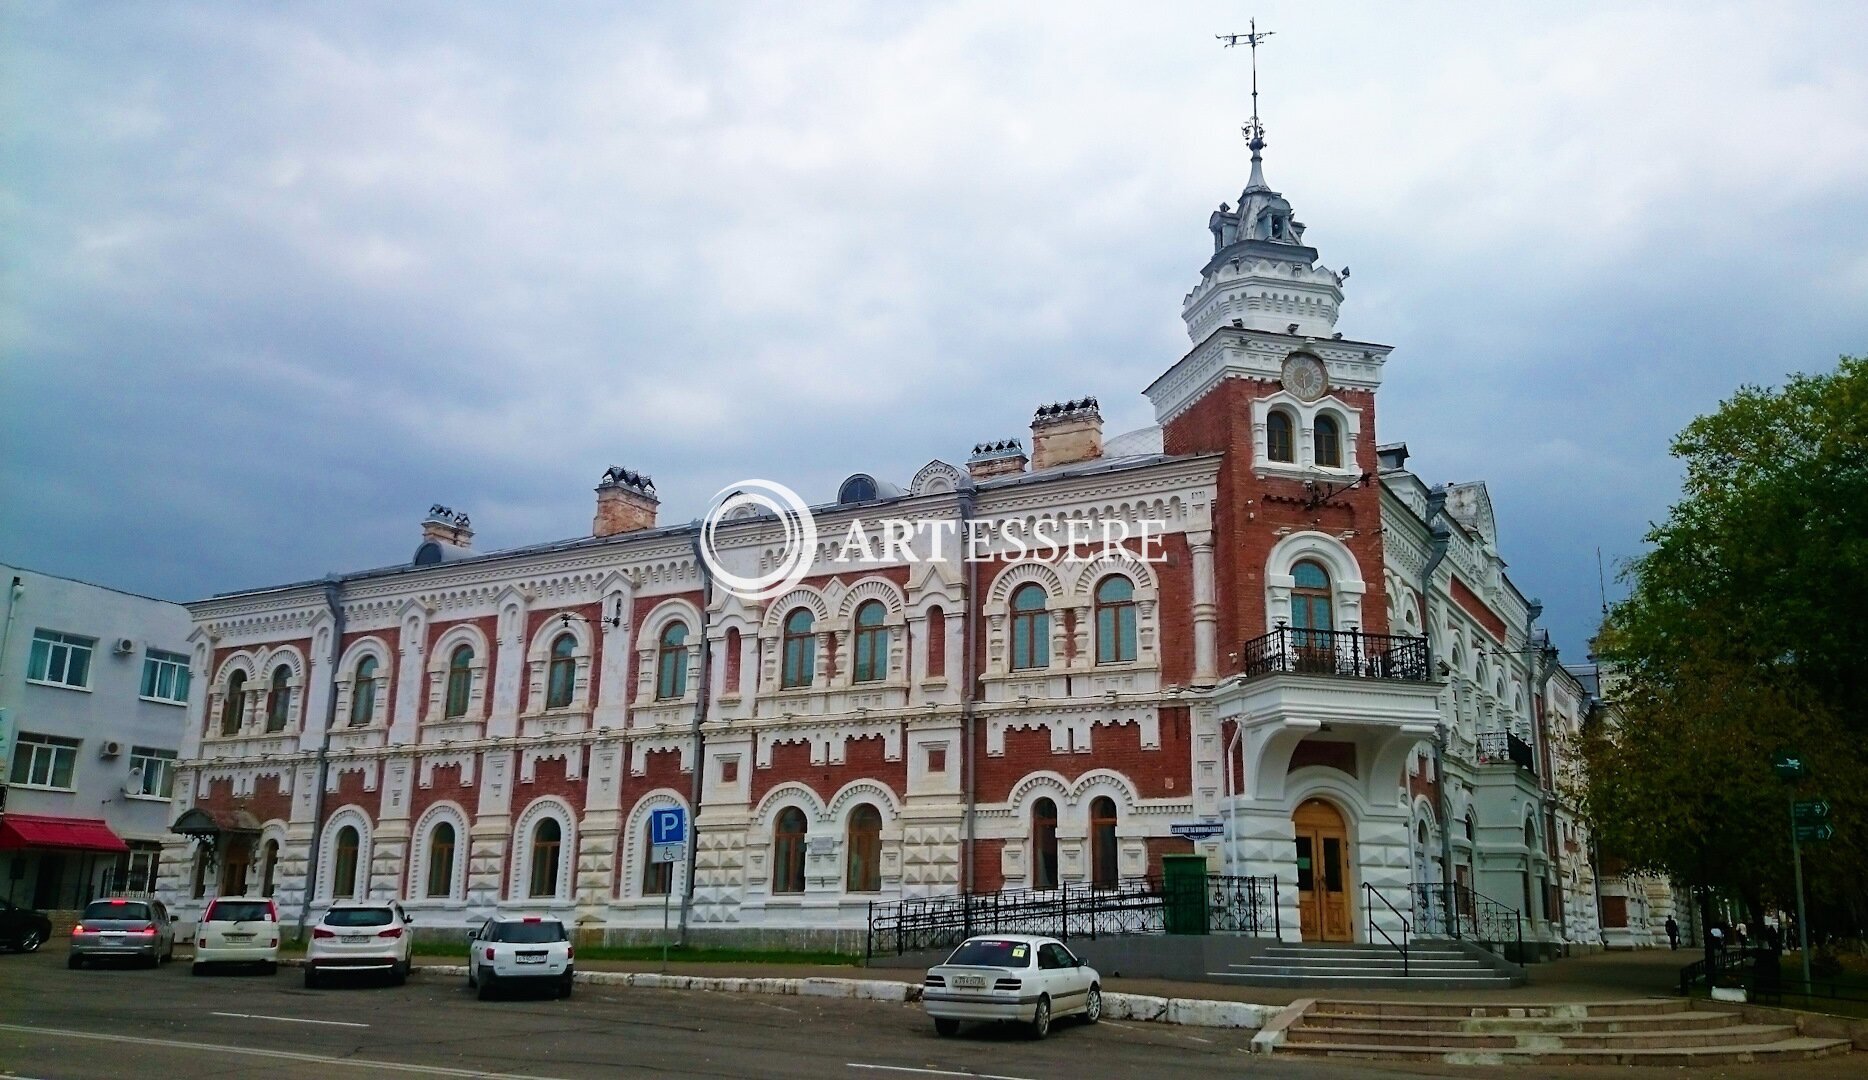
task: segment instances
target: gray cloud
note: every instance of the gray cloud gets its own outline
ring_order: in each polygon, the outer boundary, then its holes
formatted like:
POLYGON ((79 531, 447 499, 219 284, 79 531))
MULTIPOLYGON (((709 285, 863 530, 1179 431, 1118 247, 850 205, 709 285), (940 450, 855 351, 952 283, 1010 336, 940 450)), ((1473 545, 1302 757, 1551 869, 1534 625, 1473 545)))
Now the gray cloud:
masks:
MULTIPOLYGON (((431 500, 469 509, 488 548, 582 534, 602 467, 620 462, 655 474, 669 520, 694 515, 713 491, 753 470, 822 497, 858 468, 903 479, 934 455, 958 461, 976 439, 1020 433, 1038 402, 1094 392, 1117 428, 1149 422, 1139 390, 1186 348, 1177 307, 1206 253, 1205 212, 1243 185, 1243 59, 1211 41, 1239 17, 1231 5, 977 5, 571 6, 9 6, 3 41, 8 123, 0 125, 1 549, 24 563, 178 598, 402 559, 431 500)), ((1270 180, 1292 198, 1328 264, 1354 267, 1343 329, 1398 345, 1381 399, 1380 437, 1407 440, 1425 477, 1491 480, 1515 580, 1545 602, 1572 658, 1594 623, 1594 548, 1625 558, 1676 490, 1668 436, 1743 382, 1826 365, 1868 332, 1868 70, 1857 54, 1868 16, 1849 7, 1667 5, 1564 11, 1266 5, 1259 17, 1278 32, 1264 56, 1270 180)))

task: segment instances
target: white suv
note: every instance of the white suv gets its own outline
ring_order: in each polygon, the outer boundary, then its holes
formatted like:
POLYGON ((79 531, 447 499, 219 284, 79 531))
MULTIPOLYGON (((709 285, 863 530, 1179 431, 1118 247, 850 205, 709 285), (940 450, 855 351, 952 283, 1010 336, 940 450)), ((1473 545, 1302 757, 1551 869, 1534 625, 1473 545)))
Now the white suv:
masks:
POLYGON ((280 938, 280 930, 277 906, 273 899, 265 897, 224 897, 213 900, 197 924, 194 947, 193 973, 198 975, 214 964, 245 963, 259 964, 267 974, 276 973, 280 938))
POLYGON ((533 916, 500 916, 490 919, 469 935, 468 986, 477 989, 480 1000, 488 1000, 497 988, 512 984, 541 984, 554 981, 557 997, 570 997, 574 979, 574 950, 565 926, 556 919, 533 916))
POLYGON ((412 942, 408 927, 411 920, 398 903, 345 901, 334 904, 314 926, 305 961, 304 984, 308 989, 318 987, 327 975, 337 972, 386 972, 396 986, 405 982, 411 966, 412 942))

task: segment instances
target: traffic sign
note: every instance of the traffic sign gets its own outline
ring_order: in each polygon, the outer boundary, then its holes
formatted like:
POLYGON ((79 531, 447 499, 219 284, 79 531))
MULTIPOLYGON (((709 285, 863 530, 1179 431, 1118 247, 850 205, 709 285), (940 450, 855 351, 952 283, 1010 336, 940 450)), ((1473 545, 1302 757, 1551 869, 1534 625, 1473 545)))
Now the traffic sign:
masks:
POLYGON ((1793 807, 1793 814, 1796 821, 1800 823, 1820 823, 1828 818, 1830 810, 1830 804, 1825 800, 1807 800, 1794 802, 1793 807))
POLYGON ((678 842, 669 844, 657 844, 652 846, 650 862, 654 864, 675 863, 684 861, 686 844, 678 842))
POLYGON ((1802 777, 1806 771, 1801 755, 1785 751, 1780 751, 1773 755, 1773 766, 1779 778, 1786 781, 1793 781, 1802 777))
POLYGON ((651 811, 650 822, 650 833, 651 843, 656 846, 685 844, 686 838, 686 808, 677 806, 659 808, 651 811))
POLYGON ((1834 826, 1825 822, 1820 824, 1796 824, 1796 839, 1800 841, 1828 841, 1834 837, 1834 826))

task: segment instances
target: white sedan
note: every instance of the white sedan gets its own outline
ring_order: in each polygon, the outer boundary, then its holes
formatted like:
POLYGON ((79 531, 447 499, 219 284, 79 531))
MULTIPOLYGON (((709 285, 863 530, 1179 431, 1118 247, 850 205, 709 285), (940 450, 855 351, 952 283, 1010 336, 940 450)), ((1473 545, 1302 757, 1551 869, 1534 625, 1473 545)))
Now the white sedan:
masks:
POLYGON ((1043 1038, 1056 1018, 1081 1015, 1085 1023, 1097 1023, 1103 1010, 1100 975, 1055 938, 1025 935, 988 935, 967 939, 943 963, 928 970, 924 983, 923 1004, 939 1035, 955 1035, 962 1021, 1015 1022, 1025 1024, 1032 1038, 1043 1038))

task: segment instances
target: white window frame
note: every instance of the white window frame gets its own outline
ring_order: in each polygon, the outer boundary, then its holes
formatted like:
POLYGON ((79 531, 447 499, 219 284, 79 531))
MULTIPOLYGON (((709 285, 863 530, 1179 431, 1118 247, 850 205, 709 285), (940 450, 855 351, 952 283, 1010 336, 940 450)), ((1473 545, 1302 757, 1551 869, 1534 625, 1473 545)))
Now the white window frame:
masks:
POLYGON ((125 797, 167 802, 171 800, 177 751, 133 745, 129 762, 132 771, 142 768, 140 791, 127 793, 125 797), (151 778, 157 778, 155 790, 151 790, 151 778))
POLYGON ((28 663, 28 683, 90 692, 89 680, 96 649, 97 639, 36 627, 32 641, 28 663), (79 650, 84 652, 85 682, 68 682, 63 676, 70 673, 72 655, 79 650), (43 644, 45 648, 45 663, 40 675, 35 676, 31 673, 40 667, 37 663, 43 644), (55 679, 51 675, 54 659, 59 661, 60 677, 55 679))
POLYGON ((187 705, 191 681, 189 659, 186 655, 151 648, 145 650, 142 682, 139 686, 139 698, 146 701, 183 706, 187 705), (170 686, 179 691, 179 696, 163 696, 160 691, 164 669, 170 669, 170 686), (154 685, 155 693, 141 693, 140 688, 150 686, 150 671, 153 665, 157 672, 154 685))
POLYGON ((12 786, 39 790, 74 791, 77 753, 82 743, 78 740, 21 731, 16 738, 10 781, 12 786), (51 782, 57 771, 58 756, 61 751, 69 755, 70 765, 69 784, 59 785, 51 782), (34 782, 31 778, 42 755, 50 760, 45 782, 34 782), (17 779, 23 762, 25 767, 26 780, 17 779))
POLYGON ((158 877, 161 852, 160 848, 132 847, 129 853, 125 885, 127 892, 155 892, 158 877), (139 862, 142 866, 139 870, 139 862))

